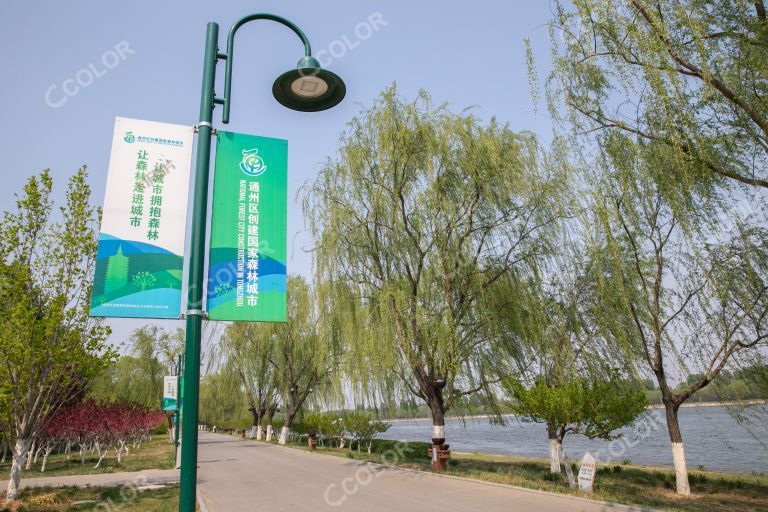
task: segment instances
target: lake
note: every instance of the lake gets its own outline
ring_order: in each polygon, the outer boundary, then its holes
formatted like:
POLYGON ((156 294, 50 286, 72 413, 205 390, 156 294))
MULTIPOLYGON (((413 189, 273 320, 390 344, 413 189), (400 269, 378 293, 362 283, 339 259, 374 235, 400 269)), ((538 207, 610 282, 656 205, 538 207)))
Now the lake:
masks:
MULTIPOLYGON (((705 469, 744 473, 759 472, 768 474, 768 405, 752 405, 742 413, 750 420, 746 423, 735 420, 726 407, 716 406, 680 408, 679 418, 689 471, 703 465, 705 469)), ((602 462, 619 464, 627 458, 634 464, 661 466, 672 466, 671 448, 663 409, 649 409, 632 428, 622 429, 623 438, 613 441, 591 440, 579 435, 567 435, 564 444, 569 459, 580 459, 588 450, 602 462)), ((446 420, 446 439, 452 450, 467 452, 483 452, 516 456, 547 458, 549 453, 546 429, 543 424, 523 423, 513 416, 506 416, 507 426, 492 425, 486 418, 446 420)), ((400 420, 393 422, 388 432, 381 434, 381 438, 408 441, 429 441, 431 434, 431 420, 400 420)))

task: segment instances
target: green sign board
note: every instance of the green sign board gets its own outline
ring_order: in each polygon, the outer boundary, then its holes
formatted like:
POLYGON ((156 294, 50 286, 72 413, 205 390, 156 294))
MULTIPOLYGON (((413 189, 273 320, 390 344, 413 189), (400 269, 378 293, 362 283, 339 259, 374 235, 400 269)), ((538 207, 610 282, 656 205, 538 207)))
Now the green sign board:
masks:
POLYGON ((279 322, 286 322, 287 186, 287 140, 219 131, 216 153, 211 228, 207 304, 208 318, 212 320, 279 322))

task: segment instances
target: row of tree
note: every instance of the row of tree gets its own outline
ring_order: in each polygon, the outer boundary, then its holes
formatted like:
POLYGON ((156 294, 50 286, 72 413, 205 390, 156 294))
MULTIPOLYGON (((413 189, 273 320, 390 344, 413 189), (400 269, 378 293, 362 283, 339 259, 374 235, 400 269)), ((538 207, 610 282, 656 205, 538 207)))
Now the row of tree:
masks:
MULTIPOLYGON (((643 410, 642 379, 653 379, 665 408, 679 494, 690 493, 678 415, 679 407, 728 371, 763 365, 768 341, 768 235, 765 202, 768 185, 768 67, 762 57, 768 44, 768 24, 763 0, 725 2, 713 7, 697 0, 575 0, 568 7, 555 3, 551 32, 553 67, 544 89, 547 108, 556 125, 551 144, 542 145, 537 136, 437 104, 424 91, 412 102, 401 97, 393 85, 349 123, 337 154, 302 191, 304 213, 314 240, 315 278, 311 284, 296 276, 288 280, 289 322, 279 325, 231 324, 225 332, 201 398, 213 410, 241 391, 259 435, 264 417, 270 422, 278 409, 285 419, 279 438, 283 443, 303 408, 337 410, 349 401, 378 412, 408 400, 426 403, 433 420, 432 438, 445 439, 445 414, 477 405, 499 414, 509 402, 520 415, 546 424, 552 445, 554 472, 566 433, 607 437, 643 410)), ((122 378, 104 373, 115 354, 104 344, 108 330, 87 315, 99 210, 90 205, 84 169, 71 179, 65 205, 53 221, 50 174, 30 178, 14 212, 6 212, 0 226, 0 372, 0 426, 15 455, 7 499, 13 500, 31 440, 43 432, 58 410, 84 394, 96 375, 107 375, 100 393, 133 394, 109 385, 122 378)), ((164 367, 145 367, 152 389, 137 391, 133 399, 157 400, 153 390, 164 367)), ((533 54, 529 48, 530 77, 536 101, 540 95, 533 54)), ((160 361, 155 344, 144 362, 160 361)), ((135 348, 136 363, 149 353, 135 348)))
MULTIPOLYGON (((556 3, 552 29, 553 69, 545 88, 548 111, 556 123, 552 143, 545 149, 534 136, 433 103, 425 91, 414 101, 404 100, 393 87, 349 123, 336 158, 327 160, 317 179, 304 188, 304 212, 313 236, 319 304, 332 304, 333 335, 345 341, 346 375, 358 396, 381 403, 409 394, 429 405, 435 438, 444 438, 445 414, 469 394, 481 394, 491 406, 506 397, 516 400, 520 412, 546 424, 555 443, 568 430, 598 436, 629 420, 643 405, 637 380, 654 378, 664 404, 679 494, 690 493, 678 408, 728 369, 761 365, 768 340, 768 236, 765 204, 768 140, 765 51, 768 39, 764 2, 735 1, 712 6, 693 0, 576 0, 571 7, 556 3)), ((531 51, 531 82, 538 98, 538 83, 531 51)))
POLYGON ((148 409, 138 405, 125 403, 100 404, 92 401, 87 401, 71 405, 57 412, 48 423, 40 435, 33 440, 31 452, 37 456, 34 446, 43 452, 41 472, 45 471, 46 462, 50 453, 57 448, 65 452, 69 461, 72 446, 78 446, 81 463, 85 463, 86 454, 89 450, 98 454, 98 460, 94 468, 98 468, 110 450, 114 450, 117 463, 121 463, 123 455, 129 451, 131 445, 138 449, 143 441, 150 440, 153 433, 166 417, 162 411, 148 409))
POLYGON ((69 179, 63 206, 56 208, 52 199, 53 181, 47 170, 29 179, 17 198, 15 210, 4 212, 0 224, 0 328, 0 437, 3 445, 10 446, 13 459, 6 500, 14 501, 32 442, 44 435, 53 417, 64 407, 83 397, 90 382, 115 360, 115 351, 105 342, 110 331, 103 323, 88 316, 92 276, 96 253, 99 210, 91 204, 86 172, 83 167, 69 179))
POLYGON ((360 452, 362 445, 366 444, 366 451, 370 454, 373 441, 377 434, 386 432, 391 425, 373 417, 370 413, 363 411, 349 411, 342 413, 327 412, 329 413, 311 412, 304 415, 301 422, 293 425, 293 430, 299 434, 316 435, 322 447, 327 441, 331 446, 335 441, 337 448, 344 448, 349 438, 349 450, 353 449, 355 443, 357 443, 357 451, 360 452))

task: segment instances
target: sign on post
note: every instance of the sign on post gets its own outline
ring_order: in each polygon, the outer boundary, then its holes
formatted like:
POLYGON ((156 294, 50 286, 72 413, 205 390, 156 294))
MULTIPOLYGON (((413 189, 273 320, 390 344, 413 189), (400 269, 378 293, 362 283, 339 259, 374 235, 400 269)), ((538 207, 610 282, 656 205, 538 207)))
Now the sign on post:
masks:
POLYGON ((178 404, 179 376, 164 376, 164 387, 162 405, 162 410, 167 411, 174 411, 178 409, 178 404))
POLYGON ((193 127, 117 117, 115 122, 96 262, 90 314, 99 317, 178 318, 180 313, 182 272, 193 133, 193 127))
POLYGON ((579 489, 590 493, 593 491, 596 469, 596 459, 588 452, 586 452, 581 462, 578 478, 579 489))
POLYGON ((208 318, 212 320, 277 322, 286 322, 287 140, 219 131, 216 153, 211 228, 207 300, 208 318))

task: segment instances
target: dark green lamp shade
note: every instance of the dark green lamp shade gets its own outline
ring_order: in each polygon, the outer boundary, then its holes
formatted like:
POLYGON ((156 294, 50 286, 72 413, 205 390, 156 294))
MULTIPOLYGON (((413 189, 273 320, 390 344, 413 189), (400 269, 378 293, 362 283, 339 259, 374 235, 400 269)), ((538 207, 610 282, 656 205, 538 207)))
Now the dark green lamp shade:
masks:
POLYGON ((316 67, 300 67, 282 74, 275 82, 273 86, 273 94, 276 100, 286 107, 297 111, 310 112, 322 111, 334 107, 342 101, 346 93, 346 87, 341 78, 332 72, 316 67))

